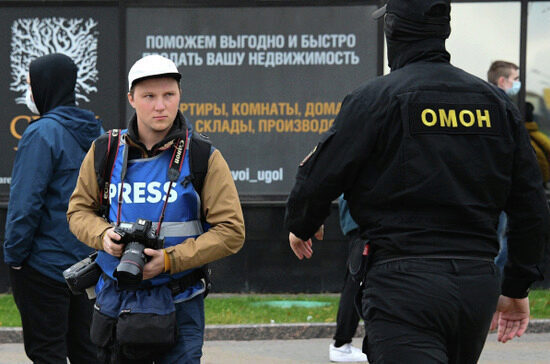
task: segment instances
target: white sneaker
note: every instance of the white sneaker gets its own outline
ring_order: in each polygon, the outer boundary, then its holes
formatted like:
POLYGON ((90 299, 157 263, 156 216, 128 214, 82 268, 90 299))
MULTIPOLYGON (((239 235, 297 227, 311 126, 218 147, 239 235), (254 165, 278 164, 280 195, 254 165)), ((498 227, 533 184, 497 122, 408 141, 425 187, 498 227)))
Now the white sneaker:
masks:
POLYGON ((331 362, 367 362, 367 356, 359 349, 353 346, 349 343, 345 344, 340 347, 335 347, 333 343, 331 343, 329 349, 329 358, 331 362))

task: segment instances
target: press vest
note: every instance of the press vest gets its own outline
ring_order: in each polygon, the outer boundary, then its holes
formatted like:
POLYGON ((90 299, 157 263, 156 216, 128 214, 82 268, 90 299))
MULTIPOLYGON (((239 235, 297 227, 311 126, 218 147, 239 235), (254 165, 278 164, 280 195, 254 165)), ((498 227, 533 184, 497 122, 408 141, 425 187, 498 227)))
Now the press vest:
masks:
MULTIPOLYGON (((189 155, 189 142, 187 144, 180 175, 176 183, 172 184, 169 196, 167 194, 170 183, 167 174, 174 151, 173 146, 153 157, 129 160, 123 186, 121 182, 124 148, 126 148, 126 130, 122 130, 117 156, 114 162, 109 192, 110 204, 109 221, 117 221, 118 199, 122 189, 122 201, 120 222, 134 222, 140 218, 152 221, 155 229, 158 224, 164 202, 168 198, 165 214, 160 233, 165 239, 165 247, 173 246, 181 243, 188 238, 197 238, 204 230, 200 217, 201 209, 201 203, 199 195, 191 183, 184 182, 185 177, 190 174, 189 155)), ((99 251, 97 261, 106 275, 115 280, 113 273, 120 260, 104 251, 99 251)), ((193 269, 173 274, 163 273, 142 283, 145 287, 149 285, 161 285, 190 273, 193 269)), ((198 291, 204 290, 201 282, 180 294, 174 299, 179 300, 196 295, 198 291)))

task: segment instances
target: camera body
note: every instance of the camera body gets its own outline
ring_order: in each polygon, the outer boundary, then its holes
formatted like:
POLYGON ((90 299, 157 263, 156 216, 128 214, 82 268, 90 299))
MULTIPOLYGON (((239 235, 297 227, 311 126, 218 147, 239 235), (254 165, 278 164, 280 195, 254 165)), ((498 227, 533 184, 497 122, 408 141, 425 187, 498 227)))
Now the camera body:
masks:
POLYGON ((69 288, 73 294, 82 294, 90 287, 94 287, 96 284, 102 272, 100 268, 95 261, 98 252, 93 252, 90 256, 76 263, 70 267, 63 271, 63 275, 69 288))
POLYGON ((114 242, 120 244, 126 244, 120 261, 113 275, 117 278, 119 289, 133 290, 138 289, 143 277, 143 269, 149 258, 143 253, 144 248, 159 249, 164 248, 164 236, 158 236, 153 228, 151 220, 139 219, 133 223, 124 222, 115 227, 114 231, 121 236, 120 240, 114 242))

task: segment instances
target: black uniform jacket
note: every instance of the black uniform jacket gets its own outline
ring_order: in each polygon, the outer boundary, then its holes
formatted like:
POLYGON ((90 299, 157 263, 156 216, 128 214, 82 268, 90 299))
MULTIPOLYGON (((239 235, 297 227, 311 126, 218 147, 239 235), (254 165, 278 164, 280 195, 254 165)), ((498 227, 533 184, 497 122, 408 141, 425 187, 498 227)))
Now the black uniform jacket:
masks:
POLYGON ((530 284, 541 277, 541 267, 536 265, 542 260, 549 224, 548 208, 536 159, 517 108, 496 87, 451 65, 442 40, 428 42, 400 53, 396 68, 388 75, 373 79, 346 97, 332 128, 323 135, 313 154, 300 165, 295 185, 288 199, 285 223, 289 230, 304 240, 310 238, 329 214, 331 202, 344 191, 353 218, 359 225, 364 237, 370 238, 375 258, 387 258, 427 255, 493 258, 499 250, 496 231, 499 213, 504 209, 509 215, 509 263, 505 270, 503 294, 512 297, 524 297, 530 284))

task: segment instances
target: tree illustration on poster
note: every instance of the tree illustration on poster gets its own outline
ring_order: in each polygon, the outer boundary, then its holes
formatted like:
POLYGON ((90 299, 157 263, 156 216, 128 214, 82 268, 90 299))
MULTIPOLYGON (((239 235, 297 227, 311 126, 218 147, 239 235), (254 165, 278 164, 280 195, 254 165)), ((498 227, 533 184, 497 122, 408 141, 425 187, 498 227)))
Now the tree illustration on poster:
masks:
POLYGON ((10 86, 10 90, 22 94, 14 100, 19 104, 25 104, 26 78, 30 62, 41 56, 54 53, 62 53, 72 58, 78 68, 76 91, 76 99, 90 102, 87 94, 98 91, 95 85, 98 78, 97 61, 97 21, 91 18, 86 19, 80 18, 57 18, 28 18, 16 19, 13 23, 11 29, 12 34, 10 59, 11 63, 11 73, 13 80, 10 86))
POLYGON ((78 67, 76 91, 76 101, 79 107, 91 110, 102 120, 105 129, 120 127, 121 122, 119 107, 121 99, 124 95, 119 86, 119 44, 118 13, 109 7, 67 7, 31 6, 27 7, 3 7, 0 25, 0 68, 7 71, 0 74, 0 96, 4 101, 0 132, 0 152, 3 157, 0 166, 0 197, 4 202, 9 192, 11 170, 18 142, 30 121, 39 118, 29 111, 25 105, 26 79, 31 61, 41 56, 54 53, 62 53, 72 58, 78 67))

